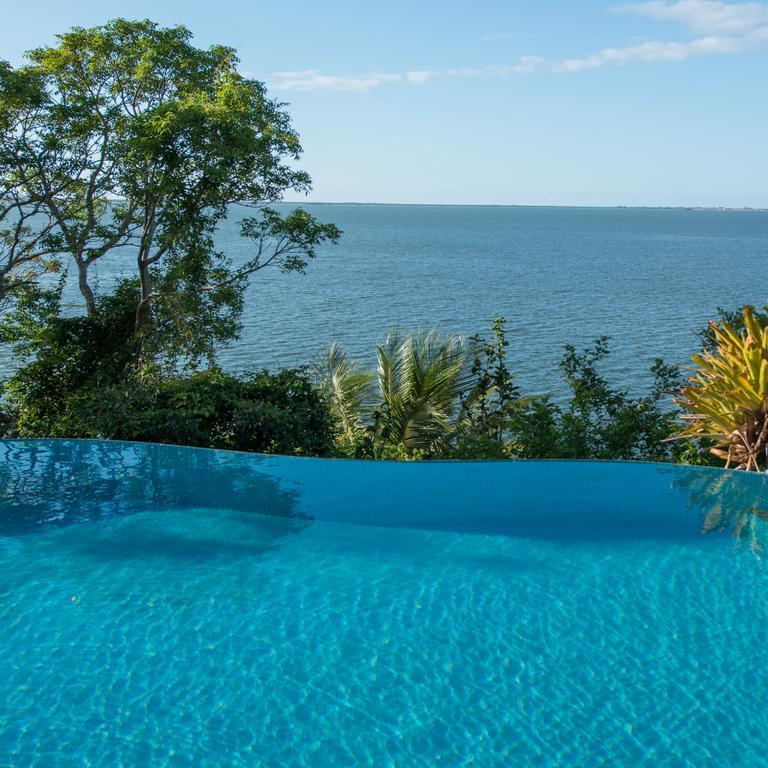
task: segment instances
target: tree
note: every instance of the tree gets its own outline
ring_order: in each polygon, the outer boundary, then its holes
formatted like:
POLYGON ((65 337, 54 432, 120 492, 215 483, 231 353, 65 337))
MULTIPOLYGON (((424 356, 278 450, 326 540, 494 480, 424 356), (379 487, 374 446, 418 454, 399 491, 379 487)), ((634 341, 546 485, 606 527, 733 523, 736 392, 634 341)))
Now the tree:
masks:
MULTIPOLYGON (((8 310, 11 303, 20 293, 35 287, 43 273, 58 271, 60 265, 56 256, 60 243, 56 236, 55 221, 38 202, 31 200, 8 167, 0 164, 0 312, 8 310)), ((0 136, 5 137, 12 129, 13 120, 19 104, 27 100, 29 93, 29 83, 20 78, 16 78, 10 66, 6 62, 0 61, 0 136)))
POLYGON ((191 45, 191 33, 183 27, 163 28, 152 22, 117 19, 101 27, 75 28, 58 38, 57 46, 36 49, 29 54, 29 64, 12 73, 14 83, 26 83, 21 95, 5 111, 0 160, 33 203, 55 222, 64 250, 77 265, 79 285, 90 315, 97 309, 90 275, 92 265, 112 251, 132 256, 139 288, 134 325, 135 334, 145 342, 159 327, 166 332, 162 344, 176 355, 199 356, 236 332, 245 283, 250 275, 267 264, 301 271, 320 243, 338 239, 340 231, 298 210, 283 218, 264 204, 280 200, 286 189, 305 193, 311 184, 307 174, 293 167, 302 150, 284 105, 268 98, 263 84, 238 74, 235 50, 221 45, 202 50, 191 45), (257 256, 237 268, 213 246, 215 230, 234 204, 256 207, 257 213, 243 223, 242 234, 252 240, 257 256), (200 339, 206 339, 207 349, 202 351, 200 339))
POLYGON ((51 217, 44 212, 39 204, 30 201, 16 185, 4 179, 0 179, 0 313, 6 311, 22 291, 32 289, 39 284, 42 275, 59 271, 60 263, 57 257, 59 241, 55 234, 55 224, 51 217))
POLYGON ((79 287, 90 315, 95 312, 95 298, 88 280, 88 272, 92 264, 113 248, 125 244, 130 237, 131 210, 120 204, 110 205, 110 198, 118 195, 115 183, 115 112, 104 109, 102 103, 108 85, 101 81, 85 56, 69 55, 69 72, 60 62, 55 67, 52 54, 40 50, 30 53, 32 63, 15 71, 7 69, 0 99, 0 164, 5 176, 30 207, 46 218, 59 237, 59 248, 74 260, 77 268, 79 287), (91 78, 87 88, 78 87, 75 70, 81 71, 81 79, 91 78))

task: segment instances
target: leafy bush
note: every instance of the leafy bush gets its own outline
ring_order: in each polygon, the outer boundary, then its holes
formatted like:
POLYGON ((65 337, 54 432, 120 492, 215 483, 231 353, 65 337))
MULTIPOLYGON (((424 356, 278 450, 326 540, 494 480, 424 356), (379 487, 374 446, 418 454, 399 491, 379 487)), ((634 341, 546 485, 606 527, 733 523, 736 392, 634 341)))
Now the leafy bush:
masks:
POLYGON ((547 398, 535 402, 517 416, 513 429, 516 455, 521 458, 606 459, 628 459, 658 461, 676 461, 680 448, 665 441, 676 426, 676 413, 666 400, 679 384, 678 370, 657 358, 651 369, 653 384, 650 395, 633 398, 624 390, 613 387, 598 369, 598 364, 609 354, 608 339, 603 337, 579 353, 572 345, 567 345, 559 366, 572 395, 566 405, 561 406, 547 398))
POLYGON ((183 377, 158 379, 151 376, 79 396, 71 401, 70 410, 81 436, 146 441, 259 452, 305 455, 329 455, 333 449, 333 424, 325 401, 304 370, 283 370, 273 375, 266 371, 238 377, 213 369, 183 377))
POLYGON ((446 454, 451 459, 497 459, 508 458, 513 455, 512 433, 516 418, 538 399, 530 396, 522 396, 520 389, 515 383, 514 376, 508 367, 506 357, 509 344, 506 331, 506 321, 502 316, 494 315, 491 328, 492 336, 489 341, 478 334, 470 338, 471 360, 471 384, 461 395, 461 411, 446 454))
POLYGON ((186 376, 170 374, 166 369, 137 365, 138 352, 134 332, 136 285, 126 281, 112 294, 100 299, 92 316, 64 318, 59 315, 60 291, 28 293, 13 317, 3 323, 4 340, 13 343, 22 366, 5 385, 5 407, 8 413, 0 415, 0 430, 23 437, 97 437, 294 454, 327 455, 333 450, 333 424, 326 401, 304 370, 284 370, 272 375, 266 371, 239 377, 224 374, 216 368, 186 376))
POLYGON ((135 362, 136 348, 133 339, 134 310, 138 287, 126 282, 114 293, 99 300, 96 311, 92 316, 64 317, 59 316, 60 288, 47 291, 31 291, 22 298, 14 314, 3 323, 3 335, 5 340, 14 344, 17 358, 24 364, 9 380, 5 388, 8 408, 15 416, 16 428, 21 436, 40 436, 55 437, 74 436, 79 426, 70 421, 70 399, 80 393, 97 391, 120 380, 135 362))

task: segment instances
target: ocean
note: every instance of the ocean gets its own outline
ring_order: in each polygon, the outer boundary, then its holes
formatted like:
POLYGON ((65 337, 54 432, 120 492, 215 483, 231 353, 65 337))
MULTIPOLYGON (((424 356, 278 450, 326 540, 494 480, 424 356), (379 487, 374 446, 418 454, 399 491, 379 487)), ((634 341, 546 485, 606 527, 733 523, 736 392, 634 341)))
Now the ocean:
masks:
MULTIPOLYGON (((315 360, 332 341, 340 342, 351 356, 370 366, 375 362, 375 346, 393 325, 403 329, 436 328, 444 332, 471 334, 488 330, 493 312, 508 319, 510 364, 527 392, 562 394, 563 386, 557 365, 565 344, 588 345, 596 336, 609 335, 612 352, 603 369, 613 382, 640 394, 650 382, 649 368, 655 357, 684 365, 696 348, 696 333, 721 307, 732 308, 748 303, 761 305, 768 297, 768 211, 325 204, 303 206, 321 220, 337 224, 345 232, 338 246, 323 247, 304 275, 267 269, 255 275, 248 291, 241 338, 218 353, 223 368, 234 371, 297 366, 315 360)), ((248 242, 239 236, 240 211, 235 210, 219 231, 217 245, 237 263, 248 256, 248 242)), ((98 274, 98 288, 107 289, 116 275, 130 272, 130 256, 104 262, 98 274)), ((70 309, 77 310, 78 296, 74 287, 66 293, 70 309)))

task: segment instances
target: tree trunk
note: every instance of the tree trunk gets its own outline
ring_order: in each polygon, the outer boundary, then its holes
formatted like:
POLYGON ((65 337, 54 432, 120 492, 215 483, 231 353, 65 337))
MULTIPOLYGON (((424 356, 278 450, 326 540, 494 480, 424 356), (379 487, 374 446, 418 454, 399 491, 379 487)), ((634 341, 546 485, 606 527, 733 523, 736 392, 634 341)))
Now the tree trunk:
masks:
POLYGON ((136 310, 135 327, 135 333, 138 337, 150 322, 151 282, 149 271, 151 262, 150 258, 154 237, 155 225, 154 208, 149 208, 145 211, 143 228, 137 260, 140 282, 140 300, 136 310))
POLYGON ((88 282, 88 271, 89 263, 81 257, 77 257, 76 261, 78 269, 79 289, 85 301, 87 310, 87 315, 90 317, 94 315, 96 311, 96 306, 94 294, 88 282))
POLYGON ((142 330, 146 328, 150 321, 150 308, 151 286, 149 272, 149 266, 141 261, 140 257, 139 265, 139 269, 141 292, 140 300, 137 306, 135 322, 135 332, 138 336, 142 330))

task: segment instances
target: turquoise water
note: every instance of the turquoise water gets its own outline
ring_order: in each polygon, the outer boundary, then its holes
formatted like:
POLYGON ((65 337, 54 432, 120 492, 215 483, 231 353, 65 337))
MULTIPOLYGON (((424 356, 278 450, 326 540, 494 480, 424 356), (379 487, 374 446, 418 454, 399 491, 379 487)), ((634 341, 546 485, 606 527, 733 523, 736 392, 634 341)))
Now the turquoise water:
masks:
MULTIPOLYGON (((614 350, 606 368, 615 381, 640 393, 650 382, 648 369, 657 355, 671 362, 687 362, 696 345, 695 333, 723 306, 731 308, 767 300, 768 212, 693 211, 640 209, 518 208, 451 206, 311 205, 306 207, 323 220, 337 223, 345 232, 339 246, 323 249, 305 276, 265 270, 254 277, 246 302, 242 338, 219 355, 225 368, 237 370, 305 364, 334 340, 343 343, 354 357, 372 364, 376 346, 393 324, 409 329, 422 326, 469 334, 488 329, 493 311, 506 315, 511 331, 510 362, 528 391, 542 392, 562 389, 557 366, 564 343, 587 344, 600 335, 611 335, 614 350)), ((247 243, 239 237, 237 210, 219 232, 218 246, 237 263, 248 256, 247 243)), ((107 262, 99 272, 99 287, 107 290, 115 274, 130 273, 136 256, 131 249, 120 259, 107 262)), ((68 299, 78 305, 78 295, 74 289, 68 299)))
POLYGON ((763 566, 768 493, 764 477, 709 469, 579 462, 381 464, 272 457, 125 443, 20 441, 0 445, 0 766, 509 766, 766 766, 768 678, 763 657, 768 634, 768 576, 763 566))

